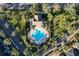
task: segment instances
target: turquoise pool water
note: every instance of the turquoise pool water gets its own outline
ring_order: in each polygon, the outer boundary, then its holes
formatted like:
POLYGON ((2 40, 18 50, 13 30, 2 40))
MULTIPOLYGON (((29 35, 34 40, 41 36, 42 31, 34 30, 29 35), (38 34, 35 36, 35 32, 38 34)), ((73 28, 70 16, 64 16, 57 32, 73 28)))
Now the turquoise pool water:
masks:
POLYGON ((36 28, 33 34, 32 32, 32 36, 35 40, 37 44, 40 43, 41 43, 42 39, 43 39, 47 36, 42 32, 42 30, 37 28, 37 30, 36 28))

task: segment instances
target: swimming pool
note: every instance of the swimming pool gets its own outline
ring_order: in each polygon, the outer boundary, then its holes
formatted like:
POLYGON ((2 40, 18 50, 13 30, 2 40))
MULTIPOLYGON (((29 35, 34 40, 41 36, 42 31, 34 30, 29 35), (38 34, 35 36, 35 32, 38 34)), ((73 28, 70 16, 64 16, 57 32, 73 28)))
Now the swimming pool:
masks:
POLYGON ((46 36, 44 32, 41 32, 43 31, 39 28, 36 28, 34 32, 33 31, 32 36, 35 40, 36 44, 38 44, 42 43, 42 40, 46 38, 46 36))

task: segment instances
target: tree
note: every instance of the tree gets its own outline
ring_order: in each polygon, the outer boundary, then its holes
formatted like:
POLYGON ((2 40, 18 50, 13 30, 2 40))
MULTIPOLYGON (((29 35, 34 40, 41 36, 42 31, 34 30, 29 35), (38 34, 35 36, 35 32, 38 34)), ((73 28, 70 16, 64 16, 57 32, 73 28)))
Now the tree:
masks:
POLYGON ((12 43, 10 38, 7 38, 3 40, 3 43, 6 45, 11 45, 11 43, 12 43))
POLYGON ((12 56, 19 56, 19 52, 15 49, 17 48, 12 48, 11 53, 12 56))
POLYGON ((30 54, 30 49, 28 48, 26 48, 23 53, 25 56, 29 56, 30 54))
POLYGON ((53 19, 53 15, 50 13, 48 13, 48 21, 52 21, 53 19))
POLYGON ((46 13, 48 13, 49 10, 48 5, 49 4, 42 4, 43 11, 46 13))
POLYGON ((36 5, 35 3, 35 9, 37 12, 41 12, 42 10, 42 4, 41 3, 37 3, 36 5))
POLYGON ((61 11, 60 5, 58 4, 54 4, 52 5, 53 11, 54 14, 59 14, 61 11))
POLYGON ((76 5, 71 4, 67 4, 66 6, 65 4, 64 10, 65 12, 68 16, 71 21, 72 19, 72 21, 77 19, 76 10, 74 7, 76 5))

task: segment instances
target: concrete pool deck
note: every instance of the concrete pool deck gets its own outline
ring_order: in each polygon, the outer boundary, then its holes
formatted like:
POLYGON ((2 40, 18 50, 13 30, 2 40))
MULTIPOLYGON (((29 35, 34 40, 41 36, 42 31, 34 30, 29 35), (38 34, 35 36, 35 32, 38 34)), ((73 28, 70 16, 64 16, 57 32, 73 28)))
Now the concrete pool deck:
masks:
POLYGON ((39 45, 39 44, 44 43, 47 39, 48 37, 49 39, 49 34, 47 30, 45 30, 47 29, 42 26, 43 24, 43 22, 41 21, 35 21, 32 19, 31 23, 33 24, 31 26, 35 25, 34 26, 36 27, 32 28, 31 29, 28 36, 30 40, 30 42, 32 42, 39 45))

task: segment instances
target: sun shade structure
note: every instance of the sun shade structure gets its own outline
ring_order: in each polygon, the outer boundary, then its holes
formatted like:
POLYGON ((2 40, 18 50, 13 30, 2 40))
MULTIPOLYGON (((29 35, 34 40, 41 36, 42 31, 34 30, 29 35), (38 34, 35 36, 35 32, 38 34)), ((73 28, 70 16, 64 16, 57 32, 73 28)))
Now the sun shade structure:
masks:
POLYGON ((29 33, 28 32, 28 36, 29 38, 31 43, 33 43, 37 45, 41 45, 42 43, 46 43, 47 39, 48 41, 49 35, 49 34, 47 30, 43 27, 42 26, 42 21, 32 21, 32 23, 35 27, 31 29, 29 33))

